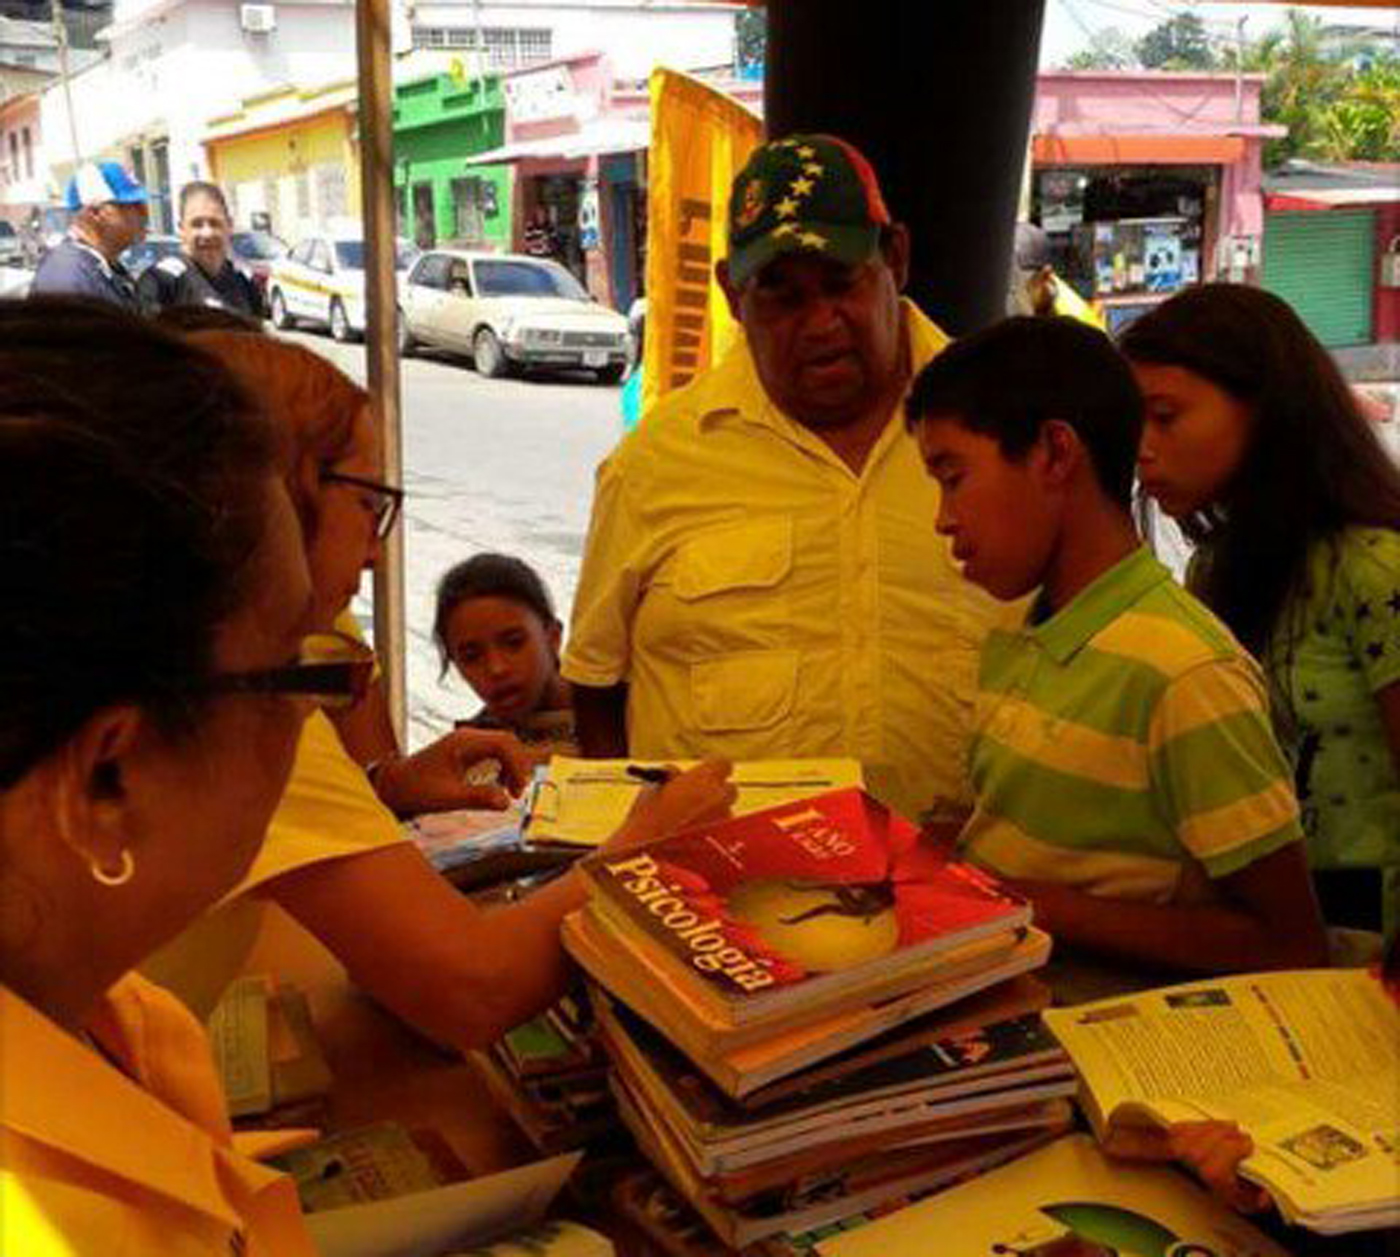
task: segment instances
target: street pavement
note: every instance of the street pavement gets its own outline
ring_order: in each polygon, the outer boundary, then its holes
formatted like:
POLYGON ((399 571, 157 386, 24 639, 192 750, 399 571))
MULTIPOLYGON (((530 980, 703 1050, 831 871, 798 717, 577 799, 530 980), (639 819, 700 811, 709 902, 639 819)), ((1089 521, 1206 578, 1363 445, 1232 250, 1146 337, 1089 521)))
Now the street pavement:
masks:
MULTIPOLYGON (((587 382, 585 377, 490 380, 478 377, 468 363, 445 357, 415 357, 402 363, 406 531, 405 536, 410 744, 420 746, 480 706, 463 681, 455 677, 439 683, 437 657, 431 641, 434 589, 439 576, 454 563, 483 549, 518 555, 535 566, 551 590, 566 625, 576 583, 591 502, 594 470, 621 434, 620 389, 587 382)), ((361 382, 366 368, 363 345, 338 345, 327 336, 297 332, 290 337, 328 358, 361 382)), ((367 614, 370 582, 367 578, 355 610, 367 614)))

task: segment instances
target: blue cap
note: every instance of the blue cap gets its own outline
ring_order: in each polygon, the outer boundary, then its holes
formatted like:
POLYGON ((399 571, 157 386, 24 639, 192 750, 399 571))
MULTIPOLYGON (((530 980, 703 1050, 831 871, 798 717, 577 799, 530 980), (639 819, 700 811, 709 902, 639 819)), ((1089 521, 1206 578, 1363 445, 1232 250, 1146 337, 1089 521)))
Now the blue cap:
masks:
POLYGON ((145 204, 148 200, 147 190, 117 162, 102 161, 83 164, 68 182, 65 194, 65 204, 70 211, 110 202, 122 204, 145 204))

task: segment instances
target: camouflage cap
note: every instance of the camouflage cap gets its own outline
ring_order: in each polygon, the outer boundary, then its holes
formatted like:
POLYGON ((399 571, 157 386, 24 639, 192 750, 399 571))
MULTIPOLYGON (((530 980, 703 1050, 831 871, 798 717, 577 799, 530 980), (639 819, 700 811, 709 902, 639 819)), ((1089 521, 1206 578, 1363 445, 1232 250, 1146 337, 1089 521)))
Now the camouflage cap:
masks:
POLYGON ((732 184, 728 214, 729 272, 734 284, 742 286, 774 258, 788 252, 810 250, 851 265, 865 261, 877 250, 881 229, 892 222, 870 163, 849 143, 828 135, 795 135, 757 147, 732 184))

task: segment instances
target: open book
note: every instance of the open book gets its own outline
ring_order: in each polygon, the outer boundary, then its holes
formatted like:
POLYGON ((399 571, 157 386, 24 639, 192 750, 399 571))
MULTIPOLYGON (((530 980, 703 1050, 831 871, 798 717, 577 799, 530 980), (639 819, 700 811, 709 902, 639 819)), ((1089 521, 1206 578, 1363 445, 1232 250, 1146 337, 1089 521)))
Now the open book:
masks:
POLYGON ((1214 1118, 1235 1121, 1252 1136, 1256 1152, 1243 1162, 1240 1174, 1268 1190, 1287 1219, 1328 1235, 1400 1225, 1400 1012, 1373 978, 1362 970, 1317 970, 1216 978, 1044 1013, 1045 1020, 1070 1055, 1080 1075, 1089 1117, 1110 1148, 1115 1127, 1214 1118))
MULTIPOLYGON (((645 783, 626 772, 630 764, 652 769, 661 766, 655 762, 624 760, 587 760, 555 755, 529 790, 523 832, 527 841, 565 843, 585 847, 600 846, 620 827, 645 783)), ((744 761, 734 764, 730 779, 739 794, 732 810, 735 817, 841 787, 858 787, 863 784, 860 763, 852 759, 807 759, 797 760, 744 761)), ((683 760, 674 763, 680 769, 692 767, 699 761, 683 760)))

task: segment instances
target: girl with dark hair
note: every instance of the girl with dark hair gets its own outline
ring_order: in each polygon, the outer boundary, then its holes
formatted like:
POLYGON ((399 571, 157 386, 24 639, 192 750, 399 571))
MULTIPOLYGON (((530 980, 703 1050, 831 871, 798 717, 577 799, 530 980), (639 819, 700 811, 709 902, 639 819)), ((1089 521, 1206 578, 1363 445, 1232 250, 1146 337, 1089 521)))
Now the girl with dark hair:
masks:
POLYGON ((214 1066, 200 1026, 172 998, 129 972, 232 888, 252 863, 287 779, 314 676, 303 652, 311 589, 296 521, 275 465, 276 441, 253 399, 209 356, 117 311, 55 300, 0 303, 0 778, 0 1251, 7 1253, 99 1252, 311 1255, 291 1182, 236 1154, 214 1066))
POLYGON ((438 584, 433 636, 441 658, 443 676, 452 665, 485 704, 482 710, 465 723, 471 727, 509 730, 528 746, 547 753, 577 754, 569 687, 559 670, 562 627, 543 581, 529 565, 511 556, 483 552, 451 568, 438 584))
POLYGON ((1400 476, 1330 357, 1285 302, 1259 288, 1214 283, 1181 293, 1132 324, 1119 341, 1147 398, 1139 462, 1141 487, 1198 545, 1188 583, 1267 667, 1281 737, 1292 750, 1297 788, 1324 915, 1330 924, 1394 932, 1400 919, 1400 476))

